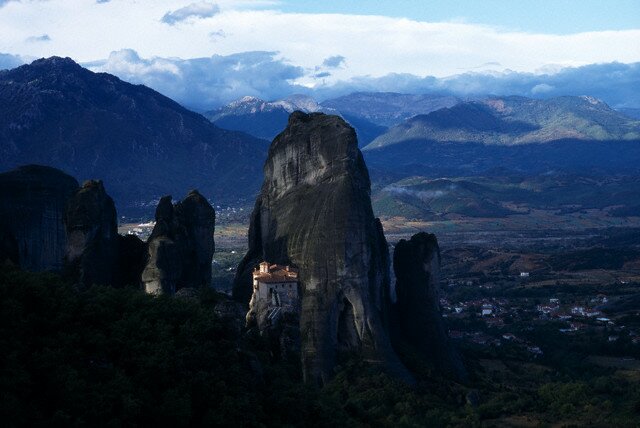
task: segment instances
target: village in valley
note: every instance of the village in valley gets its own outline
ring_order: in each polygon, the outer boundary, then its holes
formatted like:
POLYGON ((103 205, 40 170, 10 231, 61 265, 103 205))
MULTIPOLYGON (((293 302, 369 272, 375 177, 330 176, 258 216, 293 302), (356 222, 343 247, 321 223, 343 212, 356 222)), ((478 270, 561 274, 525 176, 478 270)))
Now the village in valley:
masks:
MULTIPOLYGON (((640 365, 640 311, 616 308, 616 304, 621 298, 635 292, 640 285, 639 272, 634 260, 617 267, 600 268, 597 261, 581 270, 571 266, 556 270, 552 252, 548 248, 499 250, 475 247, 469 247, 463 250, 445 248, 442 253, 441 292, 440 304, 450 337, 460 348, 487 361, 493 361, 497 358, 513 362, 546 364, 563 358, 566 354, 582 355, 583 361, 588 361, 596 366, 637 369, 640 365), (524 267, 532 270, 520 270, 524 267)), ((562 261, 569 261, 570 255, 562 261)))
MULTIPOLYGON (((608 239, 605 231, 539 231, 534 244, 526 232, 498 232, 448 231, 437 230, 442 253, 442 268, 440 276, 441 309, 450 338, 465 352, 489 358, 511 358, 515 361, 541 362, 563 352, 569 347, 580 347, 585 343, 585 352, 594 364, 609 366, 640 366, 640 313, 608 313, 607 306, 621 296, 633 293, 640 285, 640 263, 633 257, 616 268, 599 266, 596 259, 594 266, 570 266, 571 255, 558 259, 554 254, 578 251, 584 246, 591 247, 600 240, 608 239)), ((251 207, 217 207, 218 223, 215 230, 216 250, 213 262, 213 285, 217 290, 229 294, 238 263, 246 252, 247 221, 251 207)), ((255 266, 254 279, 259 296, 269 307, 266 319, 260 322, 275 322, 285 312, 295 310, 299 289, 296 270, 283 266, 255 266), (280 283, 270 278, 296 275, 280 283), (274 284, 289 288, 276 291, 274 284), (290 299, 291 290, 295 291, 297 297, 290 299)), ((153 229, 154 221, 143 221, 122 223, 119 232, 135 234, 143 238, 153 229)), ((390 251, 399 239, 407 238, 403 232, 389 235, 390 251)))

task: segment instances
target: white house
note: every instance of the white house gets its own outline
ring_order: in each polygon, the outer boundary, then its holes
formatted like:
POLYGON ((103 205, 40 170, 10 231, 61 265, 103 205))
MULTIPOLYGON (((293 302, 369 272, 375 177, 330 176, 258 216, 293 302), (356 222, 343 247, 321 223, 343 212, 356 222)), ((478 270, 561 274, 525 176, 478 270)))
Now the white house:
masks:
POLYGON ((253 272, 253 285, 255 297, 258 301, 266 302, 268 307, 281 308, 285 310, 297 310, 299 302, 299 286, 298 271, 290 266, 283 266, 266 262, 262 262, 253 272))
POLYGON ((487 316, 492 315, 493 311, 493 306, 488 304, 486 304, 482 306, 482 313, 481 311, 482 316, 487 316))

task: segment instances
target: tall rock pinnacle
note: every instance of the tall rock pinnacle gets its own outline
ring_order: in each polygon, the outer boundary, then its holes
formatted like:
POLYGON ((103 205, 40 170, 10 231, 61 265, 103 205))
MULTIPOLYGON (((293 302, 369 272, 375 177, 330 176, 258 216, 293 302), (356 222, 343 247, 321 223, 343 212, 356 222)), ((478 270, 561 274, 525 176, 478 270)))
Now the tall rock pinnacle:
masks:
POLYGON ((409 376, 392 350, 384 323, 389 287, 388 277, 389 265, 386 242, 378 221, 374 218, 370 197, 370 179, 353 129, 339 117, 317 113, 307 114, 295 112, 290 116, 287 128, 273 140, 264 169, 265 179, 252 216, 249 235, 249 250, 239 267, 234 286, 234 297, 247 304, 252 293, 251 272, 262 260, 298 268, 301 291, 300 330, 303 373, 306 381, 322 384, 329 379, 340 351, 357 352, 369 361, 379 363, 398 375, 409 376))
POLYGON ((107 285, 115 285, 118 256, 118 243, 117 216, 114 202, 106 192, 102 181, 96 180, 89 180, 78 190, 68 202, 64 220, 67 237, 67 243, 65 259, 66 268, 69 274, 83 286, 87 287, 94 284, 107 285))
POLYGON ((148 260, 142 275, 142 281, 147 292, 153 294, 172 294, 180 288, 191 287, 196 288, 209 286, 211 282, 211 263, 214 252, 215 211, 206 199, 197 190, 192 190, 183 200, 173 205, 171 201, 171 196, 166 196, 161 199, 156 210, 156 224, 148 241, 148 260))
POLYGON ((393 337, 394 341, 403 341, 413 346, 424 359, 431 362, 440 371, 458 380, 465 380, 466 372, 459 355, 450 342, 443 325, 439 301, 440 293, 439 286, 440 252, 436 235, 421 232, 412 236, 410 240, 400 240, 395 247, 393 263, 396 280, 396 290, 397 300, 394 307, 393 337))

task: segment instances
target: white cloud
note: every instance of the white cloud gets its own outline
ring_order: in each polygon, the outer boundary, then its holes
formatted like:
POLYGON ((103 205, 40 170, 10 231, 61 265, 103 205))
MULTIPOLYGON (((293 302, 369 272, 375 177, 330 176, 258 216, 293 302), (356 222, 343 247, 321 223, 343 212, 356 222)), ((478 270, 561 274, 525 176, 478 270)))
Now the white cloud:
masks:
POLYGON ((640 63, 629 64, 613 63, 564 68, 547 74, 512 72, 470 72, 444 78, 431 76, 423 77, 410 74, 390 74, 381 77, 361 76, 324 84, 312 88, 299 85, 304 76, 311 75, 318 79, 329 77, 330 73, 319 66, 310 70, 294 65, 274 52, 258 51, 190 59, 153 57, 148 59, 142 58, 133 50, 121 50, 110 54, 109 59, 84 64, 93 70, 109 72, 133 83, 142 83, 153 88, 191 108, 206 110, 248 95, 268 100, 280 99, 295 93, 303 93, 321 100, 357 91, 374 91, 412 93, 433 93, 448 94, 464 97, 490 94, 497 95, 518 95, 530 97, 548 97, 566 95, 591 95, 601 99, 615 107, 627 107, 640 106, 640 93, 636 89, 640 84, 640 63))
POLYGON ((303 69, 278 58, 275 52, 245 52, 226 56, 216 55, 209 57, 187 59, 154 57, 149 59, 141 58, 135 51, 128 49, 111 53, 107 60, 83 64, 95 71, 102 71, 117 75, 124 80, 134 83, 142 83, 176 100, 189 107, 199 110, 206 110, 229 102, 244 95, 257 96, 268 99, 274 99, 302 88, 297 87, 292 83, 304 73, 303 69))
POLYGON ((94 1, 78 0, 12 1, 0 0, 0 51, 26 58, 56 55, 67 56, 135 82, 144 83, 188 105, 200 107, 245 95, 254 95, 270 99, 305 90, 321 98, 353 90, 432 91, 460 94, 490 93, 547 96, 580 91, 601 97, 604 93, 614 105, 635 103, 638 81, 628 77, 637 75, 637 69, 623 65, 640 62, 640 29, 559 35, 526 33, 463 22, 423 22, 402 18, 332 14, 296 14, 279 12, 277 1, 221 0, 188 4, 188 0, 128 0, 94 1), (45 43, 32 43, 34 28, 51 39, 45 43), (613 64, 592 68, 578 68, 590 64, 613 64), (611 74, 615 69, 622 77, 611 74))
MULTIPOLYGON (((348 66, 332 70, 326 82, 330 83, 358 76, 380 77, 392 73, 442 77, 476 69, 480 63, 498 71, 533 72, 552 63, 564 67, 616 61, 626 63, 640 61, 640 30, 606 31, 564 35, 532 34, 461 22, 432 23, 400 18, 335 14, 302 14, 284 13, 273 9, 273 2, 256 2, 223 0, 186 5, 185 0, 114 0, 100 4, 83 0, 50 0, 42 2, 9 2, 0 9, 0 52, 36 56, 70 56, 81 61, 89 61, 107 57, 110 52, 131 47, 143 57, 179 57, 186 58, 207 57, 249 51, 276 51, 293 63, 310 70, 338 53, 348 59, 348 66), (51 43, 27 43, 26 39, 32 35, 33 28, 51 37, 51 43), (167 25, 159 20, 172 10, 167 19, 174 24, 186 18, 190 25, 167 25), (218 38, 210 34, 226 34, 218 38)), ((300 80, 303 85, 318 84, 311 73, 300 80)))
POLYGON ((51 39, 50 36, 46 34, 41 34, 43 35, 36 36, 32 36, 27 38, 26 41, 32 43, 44 42, 48 42, 52 40, 51 39))
POLYGON ((345 57, 340 55, 336 55, 324 59, 323 63, 321 64, 325 67, 330 68, 337 68, 343 66, 345 62, 345 57))
POLYGON ((170 25, 174 25, 180 22, 189 20, 209 18, 219 13, 220 9, 217 4, 203 1, 197 3, 193 3, 173 11, 168 12, 162 17, 161 21, 166 24, 170 25))
POLYGON ((531 93, 535 95, 540 94, 544 94, 553 91, 554 87, 546 83, 541 83, 536 85, 531 89, 531 93))

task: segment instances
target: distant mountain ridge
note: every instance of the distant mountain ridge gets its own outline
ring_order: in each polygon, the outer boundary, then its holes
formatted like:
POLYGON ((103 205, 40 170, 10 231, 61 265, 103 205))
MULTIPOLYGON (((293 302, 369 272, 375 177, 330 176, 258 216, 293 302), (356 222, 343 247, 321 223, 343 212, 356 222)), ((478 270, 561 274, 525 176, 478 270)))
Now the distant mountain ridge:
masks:
POLYGON ((0 171, 30 163, 44 164, 61 169, 79 179, 100 178, 119 205, 124 208, 170 193, 180 197, 192 188, 198 188, 208 197, 221 200, 238 197, 253 197, 262 178, 261 167, 268 146, 267 142, 245 134, 221 129, 210 123, 205 117, 186 109, 170 99, 142 85, 132 85, 106 73, 93 73, 68 58, 54 57, 35 61, 31 64, 0 72, 0 171))
MULTIPOLYGON (((460 215, 468 217, 501 218, 511 215, 527 214, 532 210, 556 210, 564 213, 579 212, 586 209, 603 209, 616 206, 624 208, 623 215, 637 215, 640 211, 636 208, 640 202, 640 178, 636 176, 618 176, 592 177, 560 173, 549 173, 535 176, 500 176, 496 174, 486 177, 477 177, 430 178, 415 176, 406 178, 380 188, 372 195, 372 202, 376 215, 388 218, 398 216, 413 219, 433 220, 454 217, 460 215)), ((619 215, 621 208, 610 211, 615 216, 619 215)))
POLYGON ((270 102, 251 96, 246 96, 218 109, 209 111, 204 114, 211 122, 224 129, 241 131, 270 141, 286 127, 289 115, 294 111, 302 111, 306 113, 317 112, 336 113, 328 109, 323 109, 313 98, 302 95, 293 95, 284 99, 270 102))
POLYGON ((296 110, 306 113, 322 112, 328 114, 340 115, 354 127, 358 136, 360 146, 364 146, 388 129, 384 126, 377 125, 357 115, 344 114, 332 108, 317 103, 312 97, 296 94, 280 100, 272 101, 267 101, 254 97, 246 96, 218 109, 203 113, 209 120, 221 128, 245 132, 251 135, 271 141, 287 126, 289 115, 296 110))
POLYGON ((503 176, 507 174, 585 173, 603 176, 614 174, 636 174, 640 172, 640 122, 612 109, 604 103, 592 97, 560 97, 543 100, 512 96, 508 97, 493 97, 475 101, 468 101, 424 115, 416 116, 390 129, 362 150, 368 165, 382 177, 390 177, 397 180, 415 175, 428 177, 491 176, 503 176))
POLYGON ((640 108, 617 108, 616 110, 622 113, 631 118, 640 120, 640 108))
POLYGON ((356 92, 351 94, 323 101, 320 105, 338 111, 344 115, 359 117, 381 126, 391 127, 417 115, 426 114, 443 108, 452 107, 462 101, 458 97, 446 95, 422 94, 407 94, 388 92, 356 92))
POLYGON ((294 111, 312 112, 329 111, 332 109, 325 109, 321 106, 312 98, 304 95, 294 94, 284 99, 270 102, 251 96, 246 96, 232 102, 221 108, 207 112, 205 116, 214 122, 223 118, 231 114, 251 114, 261 112, 284 111, 290 114, 294 111))
POLYGON ((591 97, 561 97, 542 100, 513 96, 511 97, 493 97, 478 101, 468 101, 424 115, 418 115, 392 128, 386 133, 375 139, 366 149, 374 149, 407 141, 424 140, 444 142, 457 142, 505 145, 514 145, 532 143, 544 143, 566 139, 599 141, 612 140, 640 140, 640 121, 632 119, 611 108, 603 102, 591 97))

